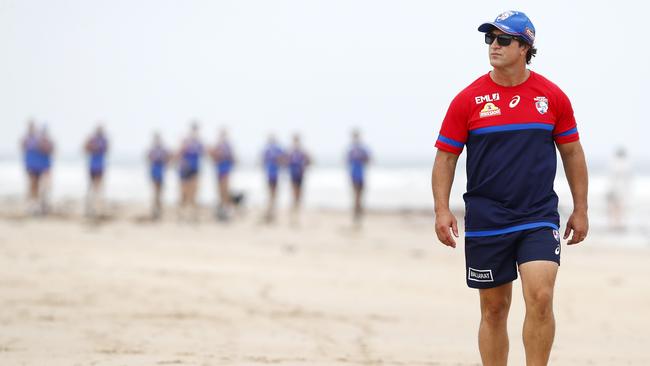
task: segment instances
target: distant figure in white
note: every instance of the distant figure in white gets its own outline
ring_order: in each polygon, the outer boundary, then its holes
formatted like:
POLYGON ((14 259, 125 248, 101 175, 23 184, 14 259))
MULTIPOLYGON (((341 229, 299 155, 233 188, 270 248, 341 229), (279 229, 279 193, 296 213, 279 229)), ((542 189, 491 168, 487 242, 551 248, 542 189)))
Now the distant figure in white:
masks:
POLYGON ((608 188, 606 196, 607 204, 607 212, 609 223, 609 227, 613 230, 626 230, 625 222, 626 200, 630 196, 631 180, 631 166, 625 149, 621 147, 616 150, 614 157, 610 160, 608 188))
POLYGON ((93 219, 100 218, 104 213, 103 183, 106 164, 106 155, 109 148, 109 144, 103 128, 100 122, 97 126, 94 132, 86 141, 84 148, 86 154, 88 158, 89 180, 89 184, 86 202, 86 216, 93 219))

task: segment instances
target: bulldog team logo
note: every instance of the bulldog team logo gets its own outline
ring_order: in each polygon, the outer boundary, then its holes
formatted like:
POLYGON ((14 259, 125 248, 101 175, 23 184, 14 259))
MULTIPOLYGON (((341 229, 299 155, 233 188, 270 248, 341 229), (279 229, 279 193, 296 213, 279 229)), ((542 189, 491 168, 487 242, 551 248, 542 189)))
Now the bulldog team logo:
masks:
POLYGON ((560 238, 559 231, 557 230, 553 230, 553 235, 556 241, 559 242, 560 242, 560 238))
POLYGON ((493 103, 486 103, 483 108, 480 112, 480 114, 479 114, 481 118, 485 117, 496 116, 501 114, 500 108, 498 107, 493 103))
POLYGON ((502 21, 506 19, 515 14, 515 12, 511 11, 506 11, 498 16, 495 21, 502 21))
POLYGON ((561 251, 560 238, 560 234, 558 230, 553 230, 553 235, 558 244, 554 252, 555 252, 555 254, 559 256, 561 251))
POLYGON ((539 96, 534 98, 535 102, 535 106, 539 113, 541 114, 545 114, 548 110, 548 99, 543 96, 539 96))

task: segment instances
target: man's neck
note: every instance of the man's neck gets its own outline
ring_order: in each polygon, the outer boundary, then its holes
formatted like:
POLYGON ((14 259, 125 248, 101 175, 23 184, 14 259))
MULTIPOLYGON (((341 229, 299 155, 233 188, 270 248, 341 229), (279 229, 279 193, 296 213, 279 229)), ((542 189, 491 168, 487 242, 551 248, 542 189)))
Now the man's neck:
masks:
POLYGON ((502 86, 509 87, 520 85, 526 81, 530 75, 530 71, 524 67, 495 68, 490 72, 490 76, 493 81, 497 84, 502 86))

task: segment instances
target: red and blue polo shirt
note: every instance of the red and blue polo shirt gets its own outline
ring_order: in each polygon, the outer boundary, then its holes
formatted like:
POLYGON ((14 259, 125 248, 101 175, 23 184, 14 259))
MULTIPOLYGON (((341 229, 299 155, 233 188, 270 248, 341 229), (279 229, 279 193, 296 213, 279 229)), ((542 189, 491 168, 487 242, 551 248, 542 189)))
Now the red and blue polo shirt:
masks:
POLYGON ((492 236, 539 227, 559 228, 558 199, 553 187, 557 163, 555 145, 573 142, 579 139, 572 106, 568 98, 556 84, 530 70, 530 77, 523 83, 513 87, 506 87, 496 84, 488 74, 477 79, 454 98, 443 121, 439 136, 435 145, 438 149, 459 155, 467 146, 467 191, 464 195, 466 237, 492 236))

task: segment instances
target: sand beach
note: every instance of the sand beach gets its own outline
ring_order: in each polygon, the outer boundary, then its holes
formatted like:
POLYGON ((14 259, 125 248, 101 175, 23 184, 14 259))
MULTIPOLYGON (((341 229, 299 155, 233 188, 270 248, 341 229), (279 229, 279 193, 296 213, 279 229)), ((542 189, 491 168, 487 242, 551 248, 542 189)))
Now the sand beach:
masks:
MULTIPOLYGON (((360 231, 353 228, 345 211, 308 210, 297 228, 282 218, 275 226, 261 225, 254 210, 229 225, 219 224, 204 218, 199 224, 179 223, 172 218, 154 224, 130 215, 97 224, 76 217, 28 218, 6 214, 0 221, 0 365, 476 365, 480 365, 476 336, 479 318, 478 295, 465 285, 463 244, 453 251, 436 241, 430 215, 420 212, 371 212, 360 231)), ((584 244, 564 248, 554 308, 558 324, 551 365, 649 365, 650 290, 645 279, 650 256, 649 247, 623 247, 591 236, 584 244)), ((523 348, 520 338, 523 309, 520 284, 516 281, 510 320, 510 364, 524 365, 523 348)))

